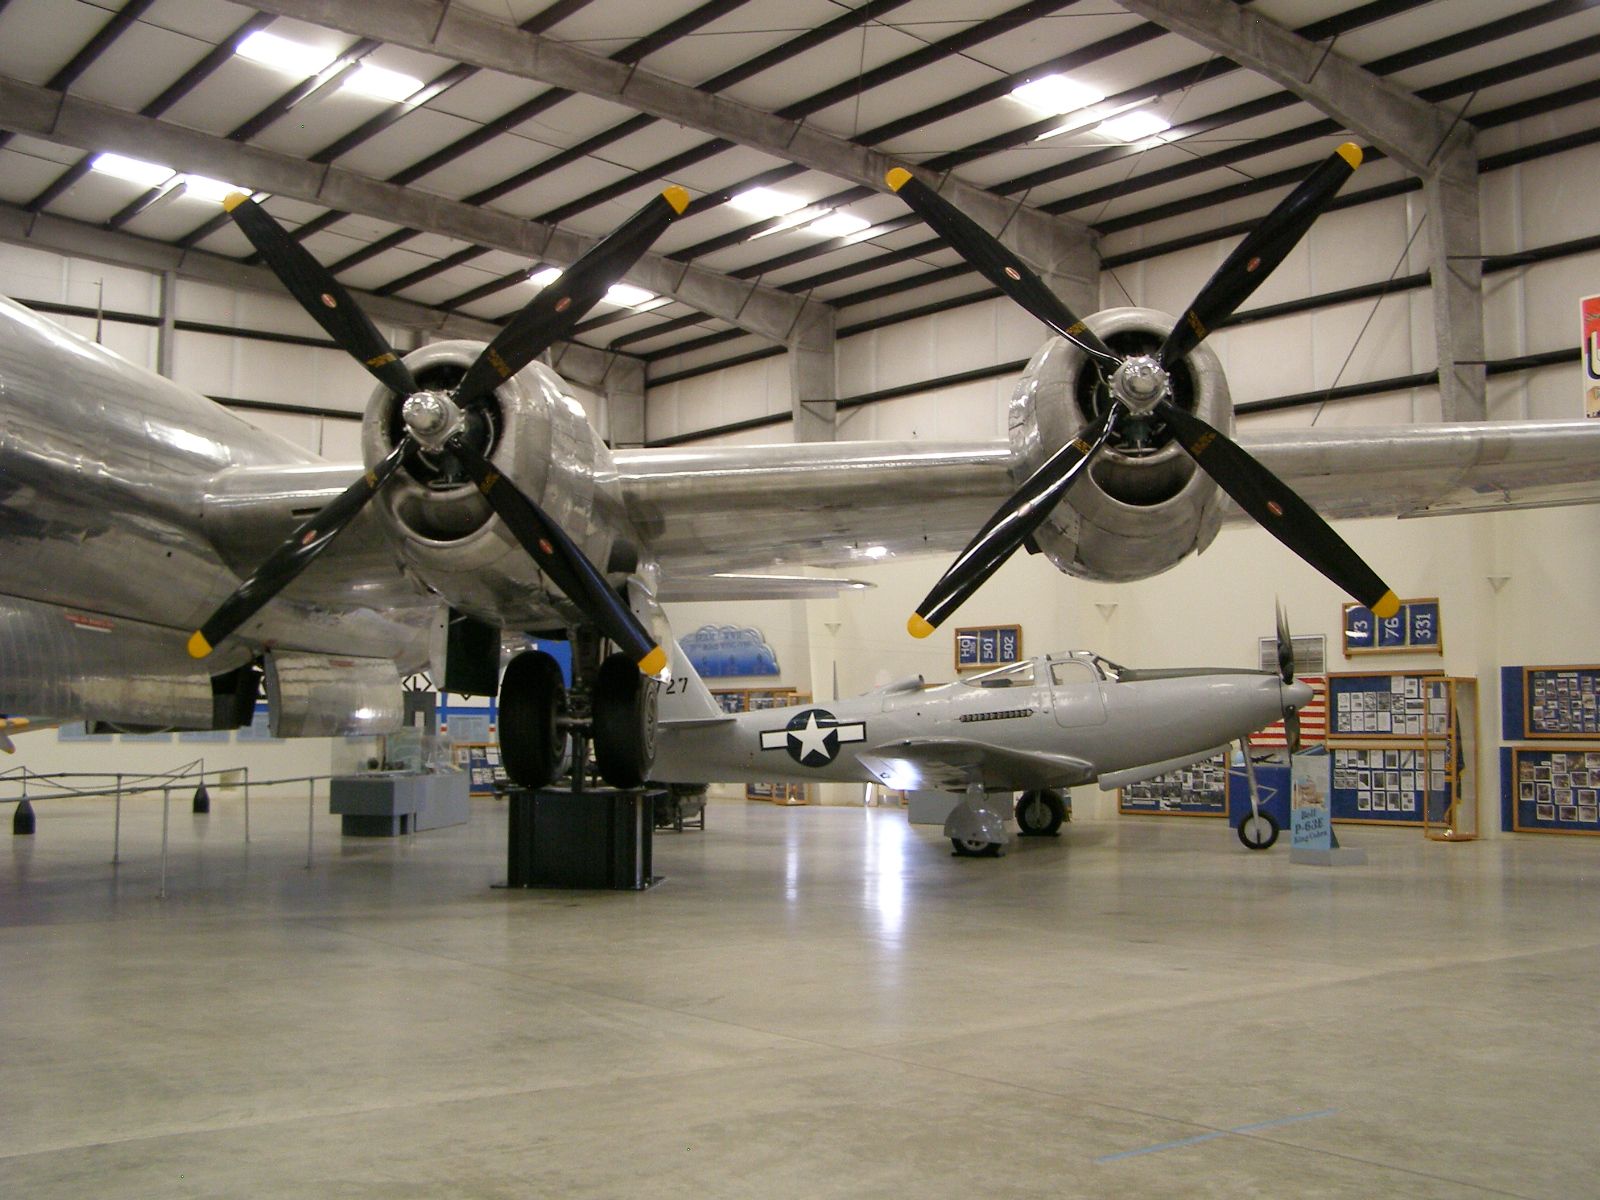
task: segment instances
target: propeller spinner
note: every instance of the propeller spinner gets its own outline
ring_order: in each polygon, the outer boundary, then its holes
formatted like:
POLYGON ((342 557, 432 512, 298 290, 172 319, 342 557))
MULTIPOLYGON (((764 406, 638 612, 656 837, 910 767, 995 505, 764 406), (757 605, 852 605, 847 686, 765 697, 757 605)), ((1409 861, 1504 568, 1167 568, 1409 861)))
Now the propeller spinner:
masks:
POLYGON ((931 590, 907 623, 915 637, 927 637, 1032 535, 1104 447, 1122 419, 1149 416, 1165 422, 1185 451, 1241 508, 1288 547, 1379 616, 1392 616, 1400 603, 1392 590, 1304 500, 1217 428, 1170 402, 1170 372, 1249 296, 1294 247, 1361 161, 1360 148, 1345 142, 1242 240, 1201 290, 1155 355, 1118 355, 1068 309, 1025 264, 988 233, 902 167, 889 171, 885 181, 915 212, 990 281, 1041 322, 1082 349, 1103 379, 1112 398, 1102 423, 1059 449, 999 508, 931 590))
POLYGON ((386 457, 294 532, 189 638, 189 654, 201 659, 297 577, 381 489, 412 450, 453 455, 533 561, 601 632, 634 658, 642 672, 654 675, 666 667, 668 657, 577 544, 538 505, 501 474, 468 437, 464 413, 567 333, 688 205, 688 193, 676 186, 664 190, 547 286, 496 335, 450 391, 424 390, 352 297, 272 216, 242 193, 231 194, 223 205, 272 269, 318 324, 386 387, 403 397, 400 412, 404 432, 386 457))

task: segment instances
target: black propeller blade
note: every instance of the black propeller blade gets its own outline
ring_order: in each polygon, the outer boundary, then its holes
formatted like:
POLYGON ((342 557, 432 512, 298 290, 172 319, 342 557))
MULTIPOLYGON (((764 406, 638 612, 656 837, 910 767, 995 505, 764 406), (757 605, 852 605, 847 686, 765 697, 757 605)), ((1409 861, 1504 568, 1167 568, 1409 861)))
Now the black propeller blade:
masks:
POLYGON ((205 658, 220 641, 238 628, 301 573, 329 545, 334 537, 354 518, 395 471, 413 443, 408 435, 378 464, 302 525, 191 635, 187 646, 192 658, 205 658))
POLYGON ((419 390, 413 375, 350 295, 273 217, 243 193, 232 193, 223 201, 224 208, 300 304, 339 346, 363 364, 384 386, 404 397, 419 390))
MULTIPOLYGON (((1286 613, 1281 603, 1276 605, 1276 629, 1277 655, 1281 680, 1286 685, 1294 682, 1294 650, 1286 613)), ((1285 713, 1284 722, 1287 746, 1291 754, 1299 752, 1301 745, 1301 721, 1298 709, 1285 713)))
POLYGON ((664 190, 554 280, 498 333, 455 387, 455 401, 467 405, 515 374, 571 329, 629 269, 672 220, 685 211, 690 199, 682 187, 673 186, 664 190))
POLYGON ((1043 522, 1086 467, 1091 458, 1107 441, 1122 410, 1113 404, 1092 443, 1077 437, 1053 454, 991 518, 931 590, 908 621, 908 631, 920 639, 928 636, 946 617, 969 598, 1043 522))
POLYGON ((1194 460, 1246 513, 1314 568, 1380 616, 1393 616, 1400 603, 1388 586, 1303 499, 1234 442, 1206 422, 1163 399, 1153 411, 1169 423, 1179 441, 1194 460))
POLYGON ((533 560, 594 623, 602 632, 635 659, 643 673, 655 675, 667 665, 667 655, 594 565, 560 527, 462 438, 450 442, 450 451, 457 456, 492 507, 533 560))
MULTIPOLYGON (((468 406, 514 375, 573 326, 638 259, 669 222, 684 211, 690 198, 681 187, 668 187, 553 282, 501 330, 459 381, 449 403, 468 406)), ((495 511, 542 570, 602 632, 635 658, 643 672, 656 675, 668 665, 665 653, 573 540, 459 433, 444 444, 465 467, 495 511)), ((272 269, 322 328, 392 391, 409 398, 419 391, 415 378, 348 293, 264 209, 239 192, 223 204, 272 269)), ((426 433, 405 434, 381 462, 297 530, 190 636, 190 655, 202 659, 296 577, 364 507, 426 433)))
MULTIPOLYGON (((1380 616, 1394 615, 1399 601, 1377 574, 1296 494, 1221 432, 1166 399, 1163 374, 1191 352, 1214 326, 1227 318, 1293 248, 1361 160, 1360 148, 1346 142, 1285 198, 1224 262, 1168 336, 1155 364, 1145 361, 1112 378, 1113 396, 1105 421, 1091 444, 1077 438, 1055 454, 999 509, 948 570, 907 623, 914 636, 926 637, 1027 539, 1106 444, 1120 416, 1131 411, 1164 419, 1190 457, 1245 511, 1301 557, 1380 616)), ((897 167, 886 175, 889 186, 987 278, 1039 320, 1084 350, 1105 378, 1107 366, 1119 372, 1126 363, 1076 318, 1028 267, 993 237, 906 171, 897 167)))
POLYGON ((1267 216, 1233 251, 1201 290, 1164 342, 1158 358, 1163 368, 1168 369, 1195 348, 1211 330, 1231 315, 1290 252, 1362 161, 1362 151, 1353 143, 1343 143, 1267 216))
POLYGON ((1017 257, 986 231, 903 168, 894 168, 885 175, 888 185, 934 230, 988 279, 1037 319, 1113 370, 1122 361, 1017 257))

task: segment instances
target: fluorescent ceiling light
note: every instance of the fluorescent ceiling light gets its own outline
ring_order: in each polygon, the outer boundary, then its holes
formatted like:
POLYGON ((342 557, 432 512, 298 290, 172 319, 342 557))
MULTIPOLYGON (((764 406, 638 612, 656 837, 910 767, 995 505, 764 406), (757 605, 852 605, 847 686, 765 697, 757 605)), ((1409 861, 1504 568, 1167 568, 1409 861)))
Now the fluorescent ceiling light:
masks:
POLYGON ((785 215, 807 206, 807 201, 790 193, 764 187, 754 187, 729 198, 728 204, 736 210, 753 216, 768 218, 785 215))
POLYGON ((1145 110, 1140 110, 1107 119, 1100 124, 1099 131, 1122 142, 1136 142, 1171 129, 1169 122, 1152 112, 1145 110))
POLYGON ((541 288, 549 285, 562 274, 562 269, 551 266, 543 268, 530 274, 529 282, 541 288))
POLYGON ((184 175, 182 179, 186 197, 219 204, 230 194, 247 190, 235 185, 207 177, 195 175, 184 175))
POLYGON ((112 153, 101 153, 90 162, 91 170, 149 188, 159 187, 173 177, 175 172, 169 167, 112 153))
POLYGON ((308 45, 262 31, 254 33, 242 41, 236 49, 236 55, 286 73, 302 77, 315 76, 336 59, 337 51, 326 46, 308 45))
POLYGON ((833 212, 817 219, 806 226, 806 231, 830 238, 846 237, 869 228, 871 223, 863 218, 844 212, 833 212))
POLYGON ((1046 114, 1064 114, 1099 102, 1106 97, 1098 90, 1059 74, 1050 74, 1019 86, 1010 92, 1011 98, 1038 112, 1046 114))
POLYGON ((421 79, 374 65, 363 63, 351 74, 342 87, 354 92, 397 103, 406 100, 422 86, 421 79))
POLYGON ((603 299, 608 303, 622 307, 638 308, 657 298, 655 294, 634 286, 621 283, 610 286, 603 299))

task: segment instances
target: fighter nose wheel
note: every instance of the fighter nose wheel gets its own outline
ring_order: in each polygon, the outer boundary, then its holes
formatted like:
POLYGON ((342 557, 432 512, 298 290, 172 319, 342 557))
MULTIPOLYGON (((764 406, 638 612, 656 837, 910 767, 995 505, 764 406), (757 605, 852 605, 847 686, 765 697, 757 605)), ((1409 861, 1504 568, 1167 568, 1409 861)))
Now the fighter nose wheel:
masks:
POLYGON ((1237 830, 1239 839, 1246 848, 1253 850, 1266 850, 1276 842, 1280 832, 1278 824, 1272 816, 1263 810, 1258 814, 1247 814, 1240 822, 1237 830))

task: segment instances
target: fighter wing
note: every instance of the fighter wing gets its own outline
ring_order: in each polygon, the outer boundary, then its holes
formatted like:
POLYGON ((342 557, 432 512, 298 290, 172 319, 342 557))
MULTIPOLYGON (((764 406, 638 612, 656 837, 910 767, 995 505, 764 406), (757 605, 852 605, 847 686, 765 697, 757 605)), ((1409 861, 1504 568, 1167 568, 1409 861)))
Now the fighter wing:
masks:
POLYGON ((909 738, 883 744, 859 755, 859 761, 877 780, 895 788, 910 790, 963 790, 975 781, 992 790, 1021 790, 1073 786, 1094 780, 1096 772, 1092 763, 1069 755, 1004 748, 967 739, 945 738, 909 738))

